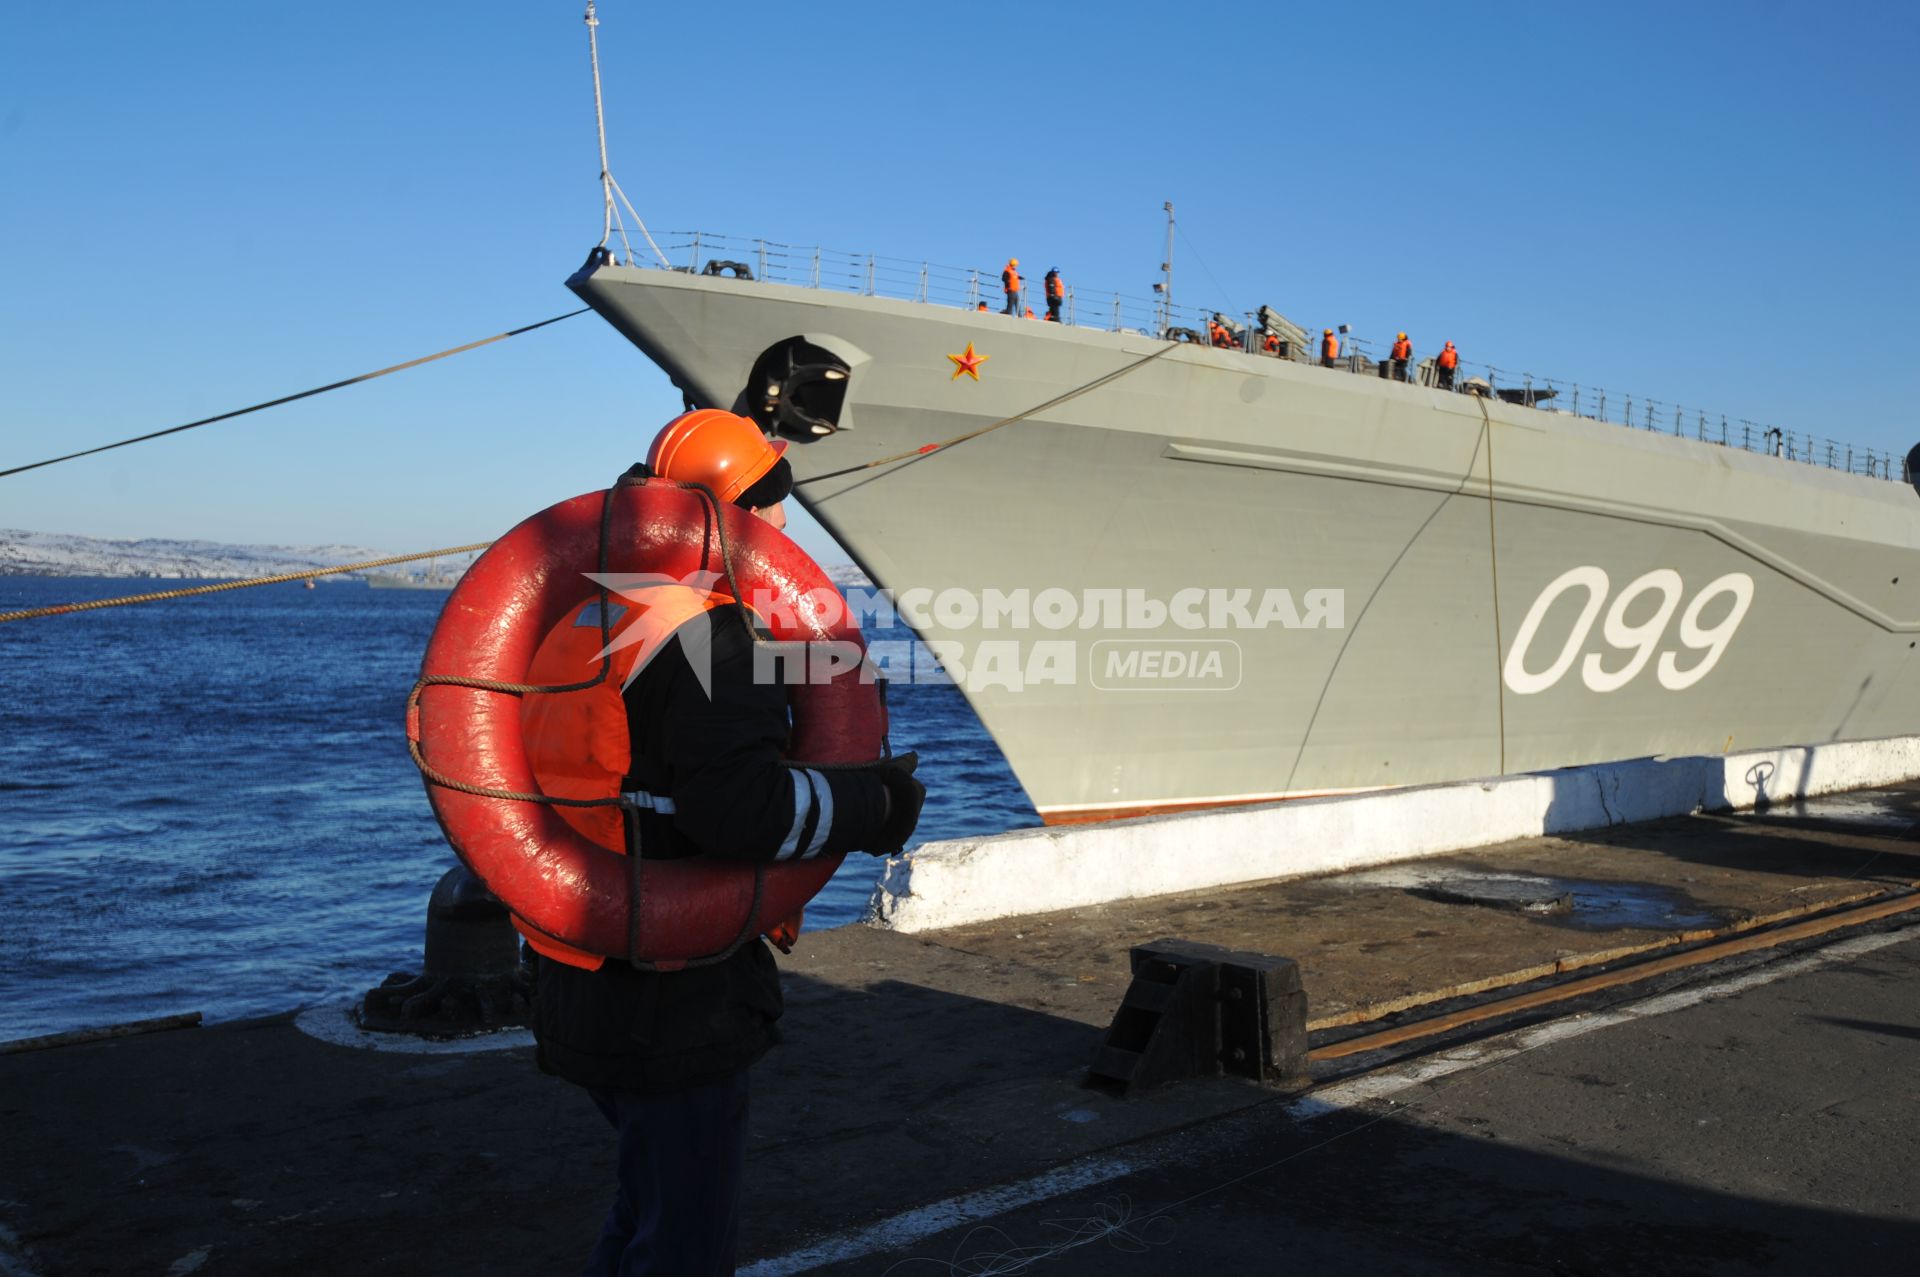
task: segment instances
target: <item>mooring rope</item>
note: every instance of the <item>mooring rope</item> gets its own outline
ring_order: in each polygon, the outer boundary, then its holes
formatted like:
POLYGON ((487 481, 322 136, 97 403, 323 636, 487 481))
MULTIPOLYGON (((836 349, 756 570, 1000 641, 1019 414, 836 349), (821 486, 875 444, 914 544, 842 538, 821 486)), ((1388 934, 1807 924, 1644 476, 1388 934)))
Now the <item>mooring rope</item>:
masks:
POLYGON ((539 329, 586 312, 590 307, 582 308, 439 352, 321 386, 206 418, 72 453, 0 471, 0 478, 6 477, 212 424, 361 383, 432 362, 539 329))
POLYGON ((927 455, 1016 423, 1060 405, 1119 379, 1177 349, 1183 343, 1169 342, 1152 354, 1028 409, 975 430, 905 452, 795 481, 794 487, 799 487, 927 455))
POLYGON ((0 613, 0 623, 210 594, 340 574, 418 560, 485 550, 492 542, 484 542, 337 565, 318 565, 304 570, 206 585, 0 613))

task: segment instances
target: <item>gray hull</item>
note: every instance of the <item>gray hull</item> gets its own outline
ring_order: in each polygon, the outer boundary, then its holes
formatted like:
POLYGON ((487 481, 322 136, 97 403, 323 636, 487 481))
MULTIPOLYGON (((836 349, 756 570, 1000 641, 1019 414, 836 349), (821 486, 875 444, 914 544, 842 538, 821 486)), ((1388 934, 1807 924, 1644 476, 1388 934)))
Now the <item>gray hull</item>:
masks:
POLYGON ((775 342, 802 335, 850 367, 840 432, 789 448, 803 504, 890 590, 1066 591, 1083 605, 1067 629, 986 627, 957 605, 919 626, 923 638, 976 659, 984 643, 1017 644, 1017 666, 1046 644, 1072 643, 1077 665, 1071 680, 1008 678, 1007 648, 959 681, 1039 811, 1050 820, 1428 782, 1635 757, 1906 734, 1919 728, 1920 503, 1906 486, 1561 414, 1242 354, 893 300, 632 268, 599 267, 568 282, 701 405, 738 406, 754 361, 775 342), (1290 625, 1283 606, 1262 624, 1128 626, 1109 604, 1129 590, 1164 604, 1184 590, 1288 594, 1303 614, 1308 596, 1340 603, 1290 625), (1219 677, 1153 678, 1154 666, 1115 657, 1159 650, 1226 657, 1219 677), (818 478, 1026 414, 1030 416, 969 441, 854 474, 818 478), (953 374, 968 344, 985 357, 978 380, 953 374), (1123 376, 1062 402, 1060 397, 1125 368, 1123 376))

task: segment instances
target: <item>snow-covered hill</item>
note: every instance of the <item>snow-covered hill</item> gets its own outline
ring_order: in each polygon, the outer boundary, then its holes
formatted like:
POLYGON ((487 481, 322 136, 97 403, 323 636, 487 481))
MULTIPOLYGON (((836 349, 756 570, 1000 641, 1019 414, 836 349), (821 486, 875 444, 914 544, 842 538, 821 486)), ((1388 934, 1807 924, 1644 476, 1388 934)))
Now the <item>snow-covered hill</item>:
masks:
POLYGON ((0 575, 237 579, 293 572, 379 557, 382 552, 348 545, 291 546, 256 546, 148 538, 136 540, 98 539, 75 535, 0 528, 0 575))
MULTIPOLYGON (((135 540, 101 539, 69 534, 0 529, 0 575, 238 579, 301 571, 381 557, 386 552, 352 545, 283 546, 235 545, 204 541, 149 538, 135 540)), ((823 564, 833 581, 843 588, 870 588, 871 584, 858 568, 848 563, 823 564)), ((388 570, 396 574, 419 574, 427 569, 405 565, 388 570)))

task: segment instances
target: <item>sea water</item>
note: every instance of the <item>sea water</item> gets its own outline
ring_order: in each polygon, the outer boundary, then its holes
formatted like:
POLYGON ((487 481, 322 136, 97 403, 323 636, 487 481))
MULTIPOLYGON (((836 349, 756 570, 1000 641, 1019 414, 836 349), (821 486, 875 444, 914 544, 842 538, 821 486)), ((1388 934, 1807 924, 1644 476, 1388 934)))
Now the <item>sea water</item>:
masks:
MULTIPOLYGON (((404 702, 445 594, 430 591, 370 590, 358 582, 279 585, 0 625, 0 1040, 193 1010, 217 1020, 268 1014, 365 990, 393 971, 419 970, 426 895, 454 859, 433 817, 404 738, 404 702)), ((1038 823, 997 748, 954 686, 921 683, 890 688, 893 748, 918 750, 929 795, 915 841, 986 833, 1038 823)), ((190 582, 1 577, 0 611, 177 587, 190 582)), ((853 855, 807 911, 809 929, 851 923, 863 910, 881 861, 853 855)))

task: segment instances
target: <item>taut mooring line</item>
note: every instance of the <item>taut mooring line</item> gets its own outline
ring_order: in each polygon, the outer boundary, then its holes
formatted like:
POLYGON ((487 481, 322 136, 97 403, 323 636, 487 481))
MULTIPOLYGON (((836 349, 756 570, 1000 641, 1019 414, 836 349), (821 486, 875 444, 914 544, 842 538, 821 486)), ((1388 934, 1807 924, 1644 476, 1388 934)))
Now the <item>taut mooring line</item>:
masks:
POLYGON ((0 471, 2 478, 230 419, 368 381, 481 347, 538 329, 585 312, 589 307, 583 308, 426 356, 229 412, 76 452, 0 471))

